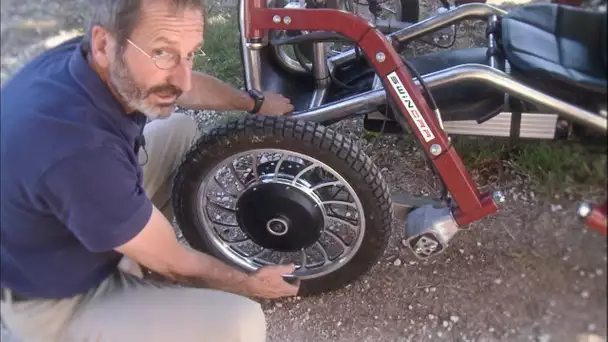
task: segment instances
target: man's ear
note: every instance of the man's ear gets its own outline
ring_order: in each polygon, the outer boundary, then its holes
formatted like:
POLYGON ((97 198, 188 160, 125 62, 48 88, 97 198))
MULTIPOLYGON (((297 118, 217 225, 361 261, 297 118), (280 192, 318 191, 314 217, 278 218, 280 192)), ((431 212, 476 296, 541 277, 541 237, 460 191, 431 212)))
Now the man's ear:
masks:
POLYGON ((113 50, 112 42, 111 38, 106 30, 98 26, 92 27, 90 45, 91 50, 91 54, 96 63, 102 68, 107 68, 110 62, 110 57, 113 50))

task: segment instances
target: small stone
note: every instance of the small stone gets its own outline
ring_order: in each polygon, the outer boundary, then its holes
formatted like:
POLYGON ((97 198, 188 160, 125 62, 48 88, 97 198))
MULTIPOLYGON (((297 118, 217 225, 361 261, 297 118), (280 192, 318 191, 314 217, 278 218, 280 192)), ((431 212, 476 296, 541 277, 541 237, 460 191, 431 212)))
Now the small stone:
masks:
POLYGON ((443 327, 447 328, 449 326, 449 322, 447 321, 443 321, 443 327))
POLYGON ((459 317, 454 315, 452 315, 451 317, 450 315, 450 319, 453 323, 457 323, 459 321, 459 317))
POLYGON ((438 334, 437 335, 438 337, 442 337, 443 333, 440 331, 436 333, 438 334))
POLYGON ((558 205, 551 204, 551 210, 552 212, 556 212, 561 210, 564 208, 561 205, 557 204, 558 205))
POLYGON ((496 330, 492 327, 491 327, 487 330, 491 333, 492 333, 496 330))
POLYGON ((408 307, 409 310, 412 310, 413 308, 412 304, 411 306, 410 304, 408 307))
POLYGON ((582 291, 581 293, 581 297, 584 298, 588 298, 589 296, 589 292, 585 290, 586 291, 582 291))
POLYGON ((498 278, 494 280, 494 284, 499 285, 502 283, 502 279, 498 278))
POLYGON ((375 318, 377 321, 378 317, 379 316, 374 316, 374 320, 375 318))
POLYGON ((411 265, 415 265, 418 263, 415 261, 410 261, 409 264, 411 265))
POLYGON ((546 334, 543 334, 539 336, 538 341, 541 342, 549 342, 550 340, 550 335, 546 334))
POLYGON ((435 318, 436 317, 432 314, 429 314, 428 317, 430 320, 434 320, 435 318))
POLYGON ((588 325, 587 329, 590 331, 595 331, 596 327, 595 324, 592 323, 588 325))
POLYGON ((275 303, 275 305, 277 308, 281 308, 283 306, 282 303, 275 303))
POLYGON ((402 261, 400 259, 396 259, 393 263, 394 266, 400 266, 402 265, 402 261))
POLYGON ((585 276, 585 272, 581 270, 579 273, 580 276, 583 277, 585 276))
POLYGON ((341 320, 340 322, 339 320, 336 325, 338 327, 340 327, 342 324, 341 320))
POLYGON ((600 269, 596 269, 595 272, 596 275, 601 276, 603 273, 604 272, 600 269))
POLYGON ((388 168, 385 167, 381 169, 381 172, 384 172, 388 171, 388 168))
POLYGON ((430 290, 431 292, 435 292, 436 290, 436 288, 435 287, 431 287, 430 290))
POLYGON ((477 242, 477 246, 481 246, 481 243, 479 242, 477 242))
POLYGON ((464 254, 464 249, 459 249, 458 251, 462 254, 464 254))

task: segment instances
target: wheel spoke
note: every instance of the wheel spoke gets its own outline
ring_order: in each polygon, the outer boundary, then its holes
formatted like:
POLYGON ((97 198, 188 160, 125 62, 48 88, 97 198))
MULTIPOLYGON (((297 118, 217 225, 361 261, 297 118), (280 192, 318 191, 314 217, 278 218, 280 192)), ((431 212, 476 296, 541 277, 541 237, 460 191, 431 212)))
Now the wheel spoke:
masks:
POLYGON ((237 197, 237 194, 234 193, 230 191, 217 179, 217 175, 214 175, 213 178, 214 182, 219 186, 222 191, 231 196, 235 198, 237 197))
POLYGON ((306 264, 306 254, 305 249, 302 248, 300 251, 300 268, 304 268, 306 264))
POLYGON ((237 171, 236 170, 232 161, 229 163, 229 167, 230 171, 237 180, 240 185, 244 188, 245 188, 245 185, 243 181, 239 176, 237 171))
POLYGON ((292 185, 294 185, 297 183, 298 179, 302 177, 304 174, 312 169, 316 168, 318 166, 314 163, 312 163, 312 164, 302 170, 294 177, 292 181, 292 185))
POLYGON ((238 223, 236 224, 228 224, 224 222, 221 222, 217 221, 217 219, 210 216, 212 215, 208 214, 211 221, 215 224, 226 227, 239 227, 238 223))
POLYGON ((327 215, 326 217, 331 220, 333 220, 341 223, 345 225, 350 229, 354 231, 355 231, 358 229, 357 225, 355 225, 341 218, 339 218, 335 216, 327 215))
POLYGON ((259 181, 259 176, 257 170, 257 163, 258 165, 257 156, 258 158, 257 153, 253 152, 251 154, 252 161, 251 166, 252 172, 254 179, 254 184, 258 183, 259 181))
POLYGON ((354 208, 358 208, 357 207, 356 203, 349 202, 343 201, 336 201, 330 200, 332 201, 324 201, 321 203, 326 204, 332 204, 349 206, 354 208))
POLYGON ((309 190, 314 191, 315 191, 320 188, 324 187, 333 186, 337 186, 343 184, 339 181, 336 181, 332 182, 327 182, 319 184, 318 184, 314 186, 309 190))
POLYGON ((327 252, 321 243, 317 241, 314 245, 315 246, 320 250, 323 256, 324 260, 323 264, 327 263, 331 261, 327 253, 327 252))
POLYGON ((271 265, 274 264, 270 261, 260 258, 260 256, 267 254, 269 250, 265 249, 262 249, 262 250, 258 252, 253 255, 249 256, 251 259, 263 264, 267 265, 271 265))
POLYGON ((214 201, 209 200, 211 201, 207 202, 209 203, 213 206, 221 210, 224 210, 229 211, 234 213, 235 211, 235 209, 233 208, 227 207, 220 204, 214 201))
POLYGON ((277 163, 275 167, 274 174, 274 179, 276 180, 278 177, 278 173, 281 165, 286 158, 287 157, 287 153, 283 153, 281 157, 276 163, 277 163))
POLYGON ((344 250, 348 249, 348 247, 347 245, 341 237, 340 237, 334 232, 328 229, 326 229, 325 232, 330 236, 336 241, 337 241, 344 250))

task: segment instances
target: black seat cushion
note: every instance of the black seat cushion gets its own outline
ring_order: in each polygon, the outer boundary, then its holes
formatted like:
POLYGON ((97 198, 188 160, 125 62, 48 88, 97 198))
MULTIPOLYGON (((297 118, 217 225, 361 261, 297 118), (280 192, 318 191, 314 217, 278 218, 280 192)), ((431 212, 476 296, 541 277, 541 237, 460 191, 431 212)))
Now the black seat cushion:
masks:
POLYGON ((502 19, 502 42, 505 56, 513 68, 520 73, 544 82, 556 82, 555 87, 575 87, 594 92, 605 94, 607 84, 606 75, 607 71, 606 32, 606 13, 587 10, 579 8, 548 3, 527 5, 513 10, 502 19))

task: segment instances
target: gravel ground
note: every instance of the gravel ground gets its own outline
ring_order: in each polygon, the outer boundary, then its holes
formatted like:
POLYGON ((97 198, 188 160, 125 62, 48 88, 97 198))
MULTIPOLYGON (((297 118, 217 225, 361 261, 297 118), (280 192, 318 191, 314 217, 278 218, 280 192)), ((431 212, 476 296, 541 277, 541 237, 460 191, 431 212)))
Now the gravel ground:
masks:
MULTIPOLYGON (((572 215, 577 200, 605 198, 605 190, 543 195, 522 177, 507 173, 498 178, 492 170, 474 173, 480 185, 509 186, 506 206, 500 213, 476 223, 468 230, 457 235, 448 251, 432 261, 422 262, 415 260, 402 245, 403 223, 394 222, 395 235, 384 258, 369 274, 356 283, 340 291, 312 298, 298 298, 263 304, 268 315, 271 341, 598 341, 605 341, 607 331, 606 318, 606 240, 586 230, 572 215)), ((58 35, 69 36, 80 26, 82 6, 78 0, 2 0, 2 82, 22 63, 44 49, 58 35)), ((369 152, 382 169, 393 190, 405 190, 417 193, 431 193, 432 179, 421 163, 421 153, 407 143, 391 137, 382 137, 369 152)), ((362 135, 358 119, 344 122, 340 129, 356 138, 362 135)), ((193 113, 200 118, 218 117, 216 113, 193 113)), ((2 340, 8 340, 7 332, 3 329, 2 340)))

